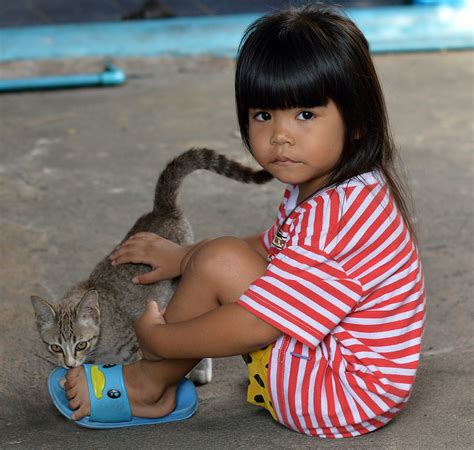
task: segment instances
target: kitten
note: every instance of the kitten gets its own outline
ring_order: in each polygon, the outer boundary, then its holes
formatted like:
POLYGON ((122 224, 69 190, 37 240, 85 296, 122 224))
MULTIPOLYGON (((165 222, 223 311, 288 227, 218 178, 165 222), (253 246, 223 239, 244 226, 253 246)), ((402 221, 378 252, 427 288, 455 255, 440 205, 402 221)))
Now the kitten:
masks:
MULTIPOLYGON (((109 363, 129 363, 139 359, 139 350, 132 324, 142 313, 149 298, 156 299, 161 309, 166 306, 176 288, 178 280, 164 280, 151 285, 135 285, 131 281, 135 275, 145 272, 150 267, 140 264, 127 264, 112 266, 108 254, 94 269, 88 279, 80 282, 69 291, 58 304, 52 304, 36 296, 31 297, 40 336, 58 365, 68 368, 76 367, 86 362, 109 363)), ((177 204, 178 189, 184 177, 197 169, 205 169, 245 183, 265 183, 273 178, 265 170, 255 171, 208 149, 190 149, 170 162, 159 177, 156 187, 153 210, 139 218, 122 242, 138 232, 152 232, 182 245, 192 244, 192 228, 177 204)), ((210 359, 204 359, 193 371, 190 376, 193 381, 202 384, 211 381, 212 367, 210 359)))

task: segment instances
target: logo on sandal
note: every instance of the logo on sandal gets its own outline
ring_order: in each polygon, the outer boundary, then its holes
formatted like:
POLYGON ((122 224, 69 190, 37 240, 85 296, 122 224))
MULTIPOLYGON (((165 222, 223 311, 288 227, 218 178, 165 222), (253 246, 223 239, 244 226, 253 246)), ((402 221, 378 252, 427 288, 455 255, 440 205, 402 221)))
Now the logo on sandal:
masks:
POLYGON ((121 392, 118 390, 114 389, 110 389, 107 393, 108 397, 113 398, 111 399, 116 399, 120 397, 121 396, 121 392))
POLYGON ((102 368, 106 369, 111 368, 116 366, 116 364, 104 364, 103 366, 102 364, 102 368))

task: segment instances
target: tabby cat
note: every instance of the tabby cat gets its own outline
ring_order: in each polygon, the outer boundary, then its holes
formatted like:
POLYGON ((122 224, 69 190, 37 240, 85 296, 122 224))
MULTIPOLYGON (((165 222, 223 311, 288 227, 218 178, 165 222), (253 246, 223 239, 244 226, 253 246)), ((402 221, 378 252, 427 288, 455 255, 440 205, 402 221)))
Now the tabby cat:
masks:
MULTIPOLYGON (((113 267, 108 254, 94 269, 88 279, 79 283, 66 293, 60 303, 53 304, 36 296, 31 297, 40 336, 57 363, 66 368, 76 367, 86 362, 107 363, 129 363, 139 359, 138 346, 132 323, 141 315, 149 298, 156 299, 161 308, 166 306, 176 287, 178 280, 163 280, 151 285, 135 285, 131 281, 135 275, 145 272, 150 267, 140 264, 125 264, 113 267)), ((255 171, 208 149, 190 149, 171 161, 159 177, 155 190, 154 206, 152 211, 140 217, 122 241, 139 232, 151 232, 182 245, 192 244, 192 228, 177 204, 178 189, 184 177, 197 169, 205 169, 245 183, 265 183, 273 177, 265 170, 255 171)), ((191 380, 201 384, 211 381, 211 359, 204 359, 191 374, 191 380)))

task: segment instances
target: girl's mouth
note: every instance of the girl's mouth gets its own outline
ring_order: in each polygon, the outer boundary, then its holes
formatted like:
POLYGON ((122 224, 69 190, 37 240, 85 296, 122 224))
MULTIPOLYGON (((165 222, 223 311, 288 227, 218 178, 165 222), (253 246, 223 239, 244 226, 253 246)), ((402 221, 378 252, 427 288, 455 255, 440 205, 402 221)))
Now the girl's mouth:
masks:
POLYGON ((273 162, 272 160, 272 164, 281 165, 288 165, 297 164, 298 162, 289 158, 281 156, 283 157, 281 157, 276 158, 273 162))

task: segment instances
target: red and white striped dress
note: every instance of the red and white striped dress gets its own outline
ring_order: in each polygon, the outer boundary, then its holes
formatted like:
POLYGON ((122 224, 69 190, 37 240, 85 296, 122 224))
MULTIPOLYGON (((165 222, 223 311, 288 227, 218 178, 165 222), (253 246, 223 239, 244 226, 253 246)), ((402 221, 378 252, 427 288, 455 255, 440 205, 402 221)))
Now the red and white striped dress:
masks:
POLYGON ((239 304, 283 332, 273 348, 270 358, 267 384, 273 407, 280 423, 296 431, 325 438, 351 437, 369 432, 386 424, 405 406, 410 394, 418 365, 425 313, 425 298, 423 274, 418 252, 386 183, 378 172, 370 172, 323 191, 293 210, 298 194, 298 186, 288 186, 280 206, 276 224, 263 234, 263 241, 269 253, 269 263, 266 273, 252 284, 239 300, 239 304), (281 249, 271 244, 280 226, 286 241, 281 249))

